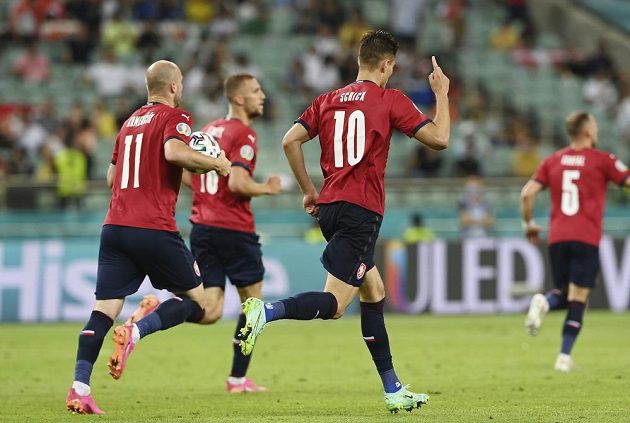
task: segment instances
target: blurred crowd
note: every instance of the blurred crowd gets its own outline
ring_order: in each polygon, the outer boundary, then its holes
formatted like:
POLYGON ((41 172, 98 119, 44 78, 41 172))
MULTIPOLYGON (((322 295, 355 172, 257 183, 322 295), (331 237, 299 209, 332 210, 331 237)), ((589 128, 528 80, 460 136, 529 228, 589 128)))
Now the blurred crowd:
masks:
MULTIPOLYGON (((402 90, 428 115, 433 115, 434 98, 426 78, 431 71, 430 55, 435 54, 452 81, 450 92, 454 142, 449 157, 418 145, 406 164, 406 176, 421 177, 487 175, 487 158, 498 149, 508 151, 511 161, 504 176, 530 176, 543 156, 534 118, 506 107, 496 111, 490 95, 481 88, 463 90, 456 54, 467 47, 467 13, 475 2, 468 0, 383 0, 385 15, 378 23, 360 0, 44 0, 10 0, 0 5, 0 14, 7 17, 0 26, 0 55, 3 80, 18 86, 44 86, 59 79, 59 72, 69 72, 62 90, 93 93, 95 100, 88 105, 78 102, 61 108, 54 92, 37 101, 0 103, 0 177, 15 176, 55 185, 62 206, 83 195, 88 180, 104 178, 95 162, 100 143, 108 142, 108 150, 121 123, 145 100, 144 68, 161 57, 177 61, 185 75, 185 102, 199 123, 221 116, 225 110, 221 80, 233 72, 248 72, 267 79, 265 64, 254 63, 244 52, 230 48, 230 41, 242 34, 264 37, 272 29, 271 16, 279 10, 292 16, 288 36, 310 36, 311 44, 287 63, 278 63, 282 70, 273 90, 267 90, 266 121, 279 120, 276 104, 278 96, 290 97, 297 113, 318 94, 353 81, 356 75, 356 48, 363 34, 376 26, 388 28, 400 41, 396 72, 389 85, 402 90), (438 17, 439 42, 430 44, 422 39, 423 23, 428 16, 438 17)), ((616 116, 617 124, 630 140, 630 87, 627 77, 615 67, 603 42, 592 54, 570 46, 541 53, 537 47, 538 34, 529 12, 527 0, 497 0, 494 6, 503 8, 505 19, 491 32, 487 47, 511 55, 518 66, 535 66, 541 56, 553 61, 559 76, 584 79, 584 98, 595 107, 616 116)), ((296 116, 280 116, 283 120, 290 121, 296 116)))

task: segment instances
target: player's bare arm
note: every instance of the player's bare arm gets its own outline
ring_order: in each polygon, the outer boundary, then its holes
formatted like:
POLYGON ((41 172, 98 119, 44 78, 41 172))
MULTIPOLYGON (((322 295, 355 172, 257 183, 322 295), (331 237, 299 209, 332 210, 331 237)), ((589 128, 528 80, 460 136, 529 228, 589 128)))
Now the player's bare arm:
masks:
POLYGON ((227 176, 231 170, 231 162, 225 157, 225 153, 222 151, 218 158, 213 158, 205 155, 194 150, 177 138, 173 138, 166 141, 164 145, 164 152, 166 160, 170 163, 181 167, 185 169, 204 169, 210 171, 214 170, 221 176, 227 176))
POLYGON ((238 166, 234 166, 229 176, 228 186, 231 191, 239 195, 247 197, 252 197, 266 195, 273 195, 277 194, 281 191, 280 182, 280 178, 277 176, 270 176, 265 183, 259 183, 254 180, 246 169, 238 166))
POLYGON ((528 181, 522 189, 520 198, 522 219, 523 223, 523 229, 528 240, 533 243, 537 243, 540 241, 539 234, 542 229, 539 225, 534 222, 533 217, 533 209, 536 196, 544 187, 540 182, 532 179, 528 181))
POLYGON ((116 172, 116 165, 112 164, 110 164, 108 168, 106 178, 107 184, 110 189, 113 187, 114 180, 116 172))
POLYGON ((317 191, 306 169, 302 148, 302 144, 310 140, 309 132, 300 124, 295 124, 285 135, 283 139, 283 149, 302 192, 304 194, 303 203, 304 210, 311 215, 317 217, 319 211, 316 203, 318 196, 317 191))
POLYGON ((432 122, 419 129, 414 136, 419 141, 431 148, 435 150, 442 150, 448 147, 450 138, 450 116, 448 94, 450 80, 443 72, 437 63, 435 56, 432 56, 433 72, 428 76, 429 83, 436 97, 436 114, 432 122))
POLYGON ((182 184, 190 189, 192 189, 192 173, 189 171, 185 169, 184 170, 182 174, 182 184))

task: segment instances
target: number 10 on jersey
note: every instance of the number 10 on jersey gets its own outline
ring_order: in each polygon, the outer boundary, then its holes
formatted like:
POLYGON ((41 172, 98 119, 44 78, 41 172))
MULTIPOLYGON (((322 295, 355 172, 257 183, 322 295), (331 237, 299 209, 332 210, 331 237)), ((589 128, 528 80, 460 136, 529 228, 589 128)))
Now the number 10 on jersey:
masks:
MULTIPOLYGON (((361 110, 356 110, 349 114, 348 120, 346 141, 347 149, 347 160, 349 165, 353 166, 360 162, 365 152, 365 116, 361 110)), ((334 155, 335 167, 340 168, 344 167, 343 136, 346 111, 335 111, 334 118, 335 122, 334 139, 334 155)))

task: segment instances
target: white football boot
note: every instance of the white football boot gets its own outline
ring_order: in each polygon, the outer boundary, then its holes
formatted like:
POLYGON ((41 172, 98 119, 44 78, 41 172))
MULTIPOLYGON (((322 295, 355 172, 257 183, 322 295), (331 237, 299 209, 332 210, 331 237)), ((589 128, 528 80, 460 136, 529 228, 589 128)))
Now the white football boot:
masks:
POLYGON ((525 325, 528 331, 531 336, 535 336, 540 328, 545 315, 549 310, 549 304, 547 298, 542 294, 538 293, 533 296, 531 300, 527 316, 525 321, 525 325))

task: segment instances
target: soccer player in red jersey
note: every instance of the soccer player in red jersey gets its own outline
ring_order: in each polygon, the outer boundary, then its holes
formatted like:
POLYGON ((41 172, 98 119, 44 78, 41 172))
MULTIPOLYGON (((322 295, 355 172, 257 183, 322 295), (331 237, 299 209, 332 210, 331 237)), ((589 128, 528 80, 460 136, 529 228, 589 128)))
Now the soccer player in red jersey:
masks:
POLYGON ((433 70, 428 79, 436 98, 436 115, 434 120, 427 118, 401 91, 385 88, 394 68, 398 44, 391 34, 378 30, 365 34, 359 48, 359 70, 356 82, 317 97, 286 134, 283 143, 288 160, 303 193, 303 206, 306 212, 319 219, 322 231, 328 242, 321 260, 328 273, 323 292, 308 292, 271 303, 249 298, 244 305, 247 321, 241 346, 245 353, 251 352, 257 337, 268 322, 281 319, 339 319, 358 293, 360 298, 362 334, 383 383, 386 407, 389 411, 410 410, 426 402, 429 395, 413 393, 401 384, 394 371, 383 313, 385 291, 383 282, 374 262, 373 254, 384 211, 384 176, 391 135, 395 129, 438 151, 449 145, 450 120, 448 102, 449 81, 433 57, 433 70), (318 135, 321 148, 321 168, 325 179, 319 194, 305 168, 302 144, 318 135))
POLYGON ((567 117, 565 124, 570 140, 570 146, 560 150, 544 160, 534 175, 523 188, 521 194, 521 204, 523 223, 526 236, 532 243, 537 243, 542 229, 532 220, 535 196, 545 188, 549 188, 551 203, 548 242, 552 274, 555 288, 545 295, 537 294, 533 296, 525 323, 531 335, 536 335, 546 311, 557 309, 568 309, 562 332, 561 350, 556 360, 555 370, 569 372, 573 366, 571 351, 582 326, 585 306, 591 291, 594 287, 599 270, 599 245, 602 234, 602 225, 608 181, 623 186, 630 186, 630 170, 612 154, 595 149, 598 139, 598 126, 593 116, 585 112, 574 112, 567 117))
MULTIPOLYGON (((190 239, 192 253, 200 268, 205 290, 204 308, 212 311, 199 323, 211 324, 219 320, 223 312, 226 275, 237 289, 242 302, 249 297, 262 298, 262 280, 265 272, 259 238, 255 231, 254 217, 250 205, 252 197, 278 194, 281 189, 279 176, 271 176, 263 183, 256 182, 253 178, 258 149, 257 134, 251 127, 252 121, 263 114, 265 94, 256 78, 249 74, 236 74, 227 78, 224 83, 224 94, 229 103, 228 117, 211 122, 202 129, 217 140, 233 165, 229 178, 218 178, 215 172, 199 175, 184 172, 184 180, 193 190, 192 214, 190 219, 193 224, 190 239)), ((226 384, 228 392, 261 392, 267 389, 257 385, 250 379, 245 377, 251 357, 242 354, 238 336, 245 323, 245 316, 240 314, 233 342, 234 352, 231 372, 226 384)))
POLYGON ((158 330, 163 330, 187 321, 200 321, 209 310, 203 310, 204 292, 197 266, 177 230, 174 214, 183 168, 214 171, 223 176, 230 174, 231 164, 223 152, 218 158, 211 158, 193 150, 188 145, 192 122, 190 114, 179 107, 183 88, 181 71, 173 62, 159 61, 150 66, 146 71, 147 104, 139 108, 126 120, 117 137, 107 177, 108 186, 112 189, 112 196, 101 234, 95 296, 96 302, 89 320, 79 336, 74 382, 68 393, 66 404, 70 411, 86 414, 99 414, 103 413, 93 400, 89 384, 93 366, 98 356, 105 336, 120 313, 126 296, 136 293, 147 274, 155 288, 168 290, 181 296, 164 302, 154 312, 133 324, 118 326, 114 331, 115 349, 109 363, 110 373, 116 380, 121 376, 127 359, 139 339, 158 330))

